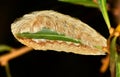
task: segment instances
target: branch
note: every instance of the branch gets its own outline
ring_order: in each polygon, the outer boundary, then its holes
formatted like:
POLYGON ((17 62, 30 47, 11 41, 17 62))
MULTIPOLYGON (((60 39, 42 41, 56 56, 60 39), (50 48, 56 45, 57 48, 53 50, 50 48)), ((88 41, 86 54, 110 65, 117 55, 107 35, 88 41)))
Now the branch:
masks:
POLYGON ((32 50, 32 48, 27 47, 23 47, 19 49, 12 49, 11 52, 2 56, 0 56, 0 65, 2 66, 6 66, 9 60, 10 61, 12 59, 22 55, 23 54, 24 54, 32 50))

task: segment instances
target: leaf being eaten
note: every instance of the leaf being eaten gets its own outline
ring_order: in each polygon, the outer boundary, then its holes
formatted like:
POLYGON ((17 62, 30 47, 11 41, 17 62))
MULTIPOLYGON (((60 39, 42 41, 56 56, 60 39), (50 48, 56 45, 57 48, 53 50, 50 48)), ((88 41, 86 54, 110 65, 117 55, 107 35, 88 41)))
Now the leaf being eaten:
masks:
POLYGON ((70 37, 63 35, 65 34, 60 34, 54 31, 52 31, 49 29, 43 28, 42 30, 35 33, 24 32, 22 33, 18 33, 17 36, 20 37, 32 39, 44 39, 53 40, 57 40, 64 41, 77 43, 81 43, 81 41, 76 39, 74 39, 70 37))

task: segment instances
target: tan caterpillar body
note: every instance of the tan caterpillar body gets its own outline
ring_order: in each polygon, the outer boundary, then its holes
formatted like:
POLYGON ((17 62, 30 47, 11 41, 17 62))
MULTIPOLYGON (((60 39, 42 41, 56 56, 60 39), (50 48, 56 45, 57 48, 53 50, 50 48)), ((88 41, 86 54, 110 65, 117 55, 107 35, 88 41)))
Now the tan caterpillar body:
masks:
POLYGON ((93 29, 86 24, 79 20, 75 18, 68 16, 70 15, 65 15, 52 10, 45 10, 43 11, 39 11, 33 12, 29 14, 24 15, 24 16, 13 23, 11 27, 13 35, 15 36, 15 38, 23 44, 33 48, 37 50, 50 50, 61 51, 70 52, 78 54, 89 55, 101 55, 105 53, 106 52, 101 49, 97 48, 97 46, 101 47, 105 47, 107 46, 106 39, 98 33, 93 29), (20 33, 28 32, 31 33, 35 33, 43 29, 43 28, 47 28, 60 34, 64 34, 66 37, 70 37, 74 39, 78 39, 81 40, 82 44, 71 42, 64 41, 58 40, 40 39, 33 39, 18 37, 17 34, 20 33))

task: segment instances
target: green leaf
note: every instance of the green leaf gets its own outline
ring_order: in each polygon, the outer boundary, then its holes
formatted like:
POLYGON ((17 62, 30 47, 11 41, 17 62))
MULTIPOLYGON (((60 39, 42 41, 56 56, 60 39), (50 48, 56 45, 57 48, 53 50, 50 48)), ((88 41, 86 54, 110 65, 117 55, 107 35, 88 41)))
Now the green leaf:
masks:
POLYGON ((54 40, 58 40, 72 42, 77 43, 81 43, 80 40, 74 39, 70 37, 65 36, 64 34, 60 34, 54 31, 48 30, 50 29, 44 29, 44 27, 41 31, 34 33, 25 32, 23 33, 18 33, 17 36, 20 37, 32 39, 43 39, 54 40))
POLYGON ((104 19, 107 25, 108 29, 112 28, 111 27, 110 22, 107 11, 107 5, 106 0, 97 0, 98 2, 99 7, 102 13, 104 19))
POLYGON ((0 52, 9 51, 12 49, 10 46, 4 45, 0 45, 0 52))
POLYGON ((92 1, 94 0, 58 0, 60 1, 72 3, 82 5, 89 7, 93 7, 98 8, 98 5, 94 2, 92 1))

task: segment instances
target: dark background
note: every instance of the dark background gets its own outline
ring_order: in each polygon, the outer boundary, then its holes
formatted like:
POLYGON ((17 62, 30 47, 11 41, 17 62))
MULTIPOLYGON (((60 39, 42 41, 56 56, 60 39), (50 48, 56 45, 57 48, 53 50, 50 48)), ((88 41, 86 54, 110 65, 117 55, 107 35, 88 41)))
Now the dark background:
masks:
MULTIPOLYGON (((105 57, 106 56, 91 56, 79 55, 71 53, 67 53, 61 52, 61 53, 53 51, 35 51, 35 50, 21 56, 14 59, 10 61, 10 66, 12 77, 110 77, 110 75, 109 68, 105 73, 101 74, 99 71, 101 64, 101 59, 105 57)), ((15 19, 20 17, 27 13, 29 13, 33 11, 44 10, 55 10, 62 13, 67 14, 74 17, 78 18, 84 22, 88 24, 96 30, 106 38, 109 36, 107 28, 103 18, 99 9, 92 8, 88 8, 83 6, 66 3, 60 2, 56 0, 28 0, 30 1, 24 0, 0 0, 0 44, 6 44, 13 47, 17 48, 23 46, 23 45, 18 42, 13 36, 11 32, 11 24, 15 19)), ((0 77, 6 77, 4 67, 0 67, 0 77)))

